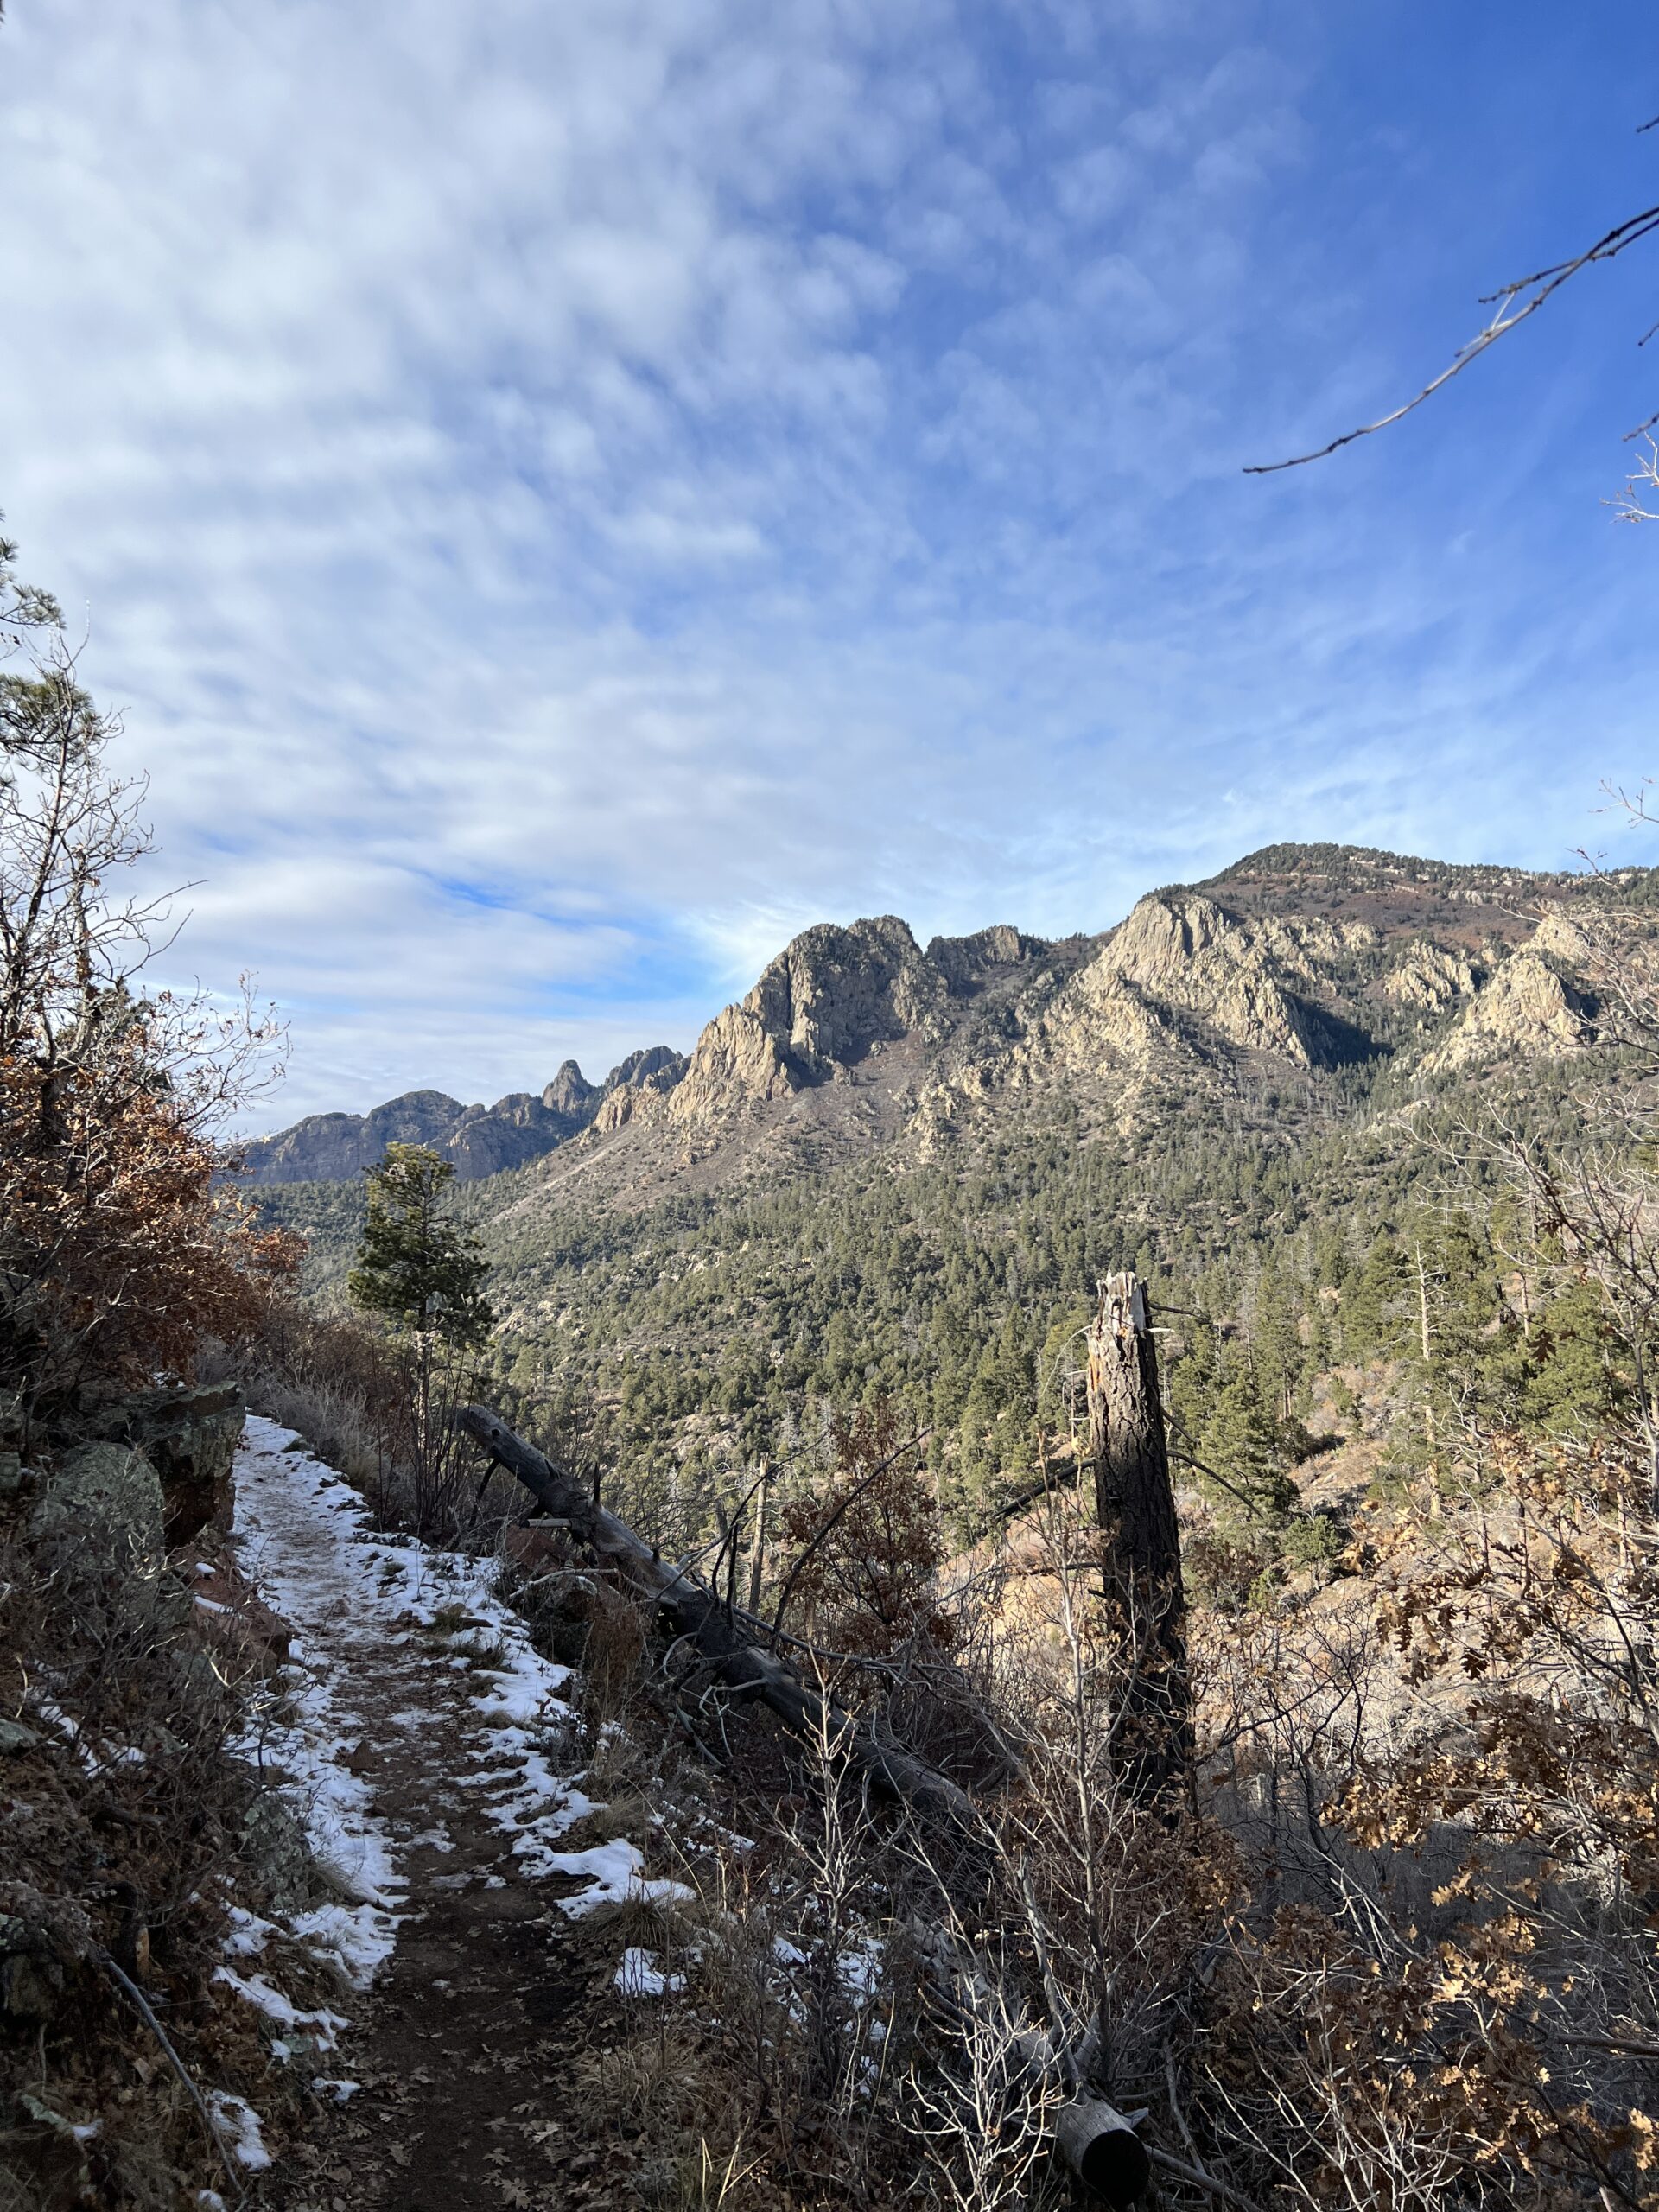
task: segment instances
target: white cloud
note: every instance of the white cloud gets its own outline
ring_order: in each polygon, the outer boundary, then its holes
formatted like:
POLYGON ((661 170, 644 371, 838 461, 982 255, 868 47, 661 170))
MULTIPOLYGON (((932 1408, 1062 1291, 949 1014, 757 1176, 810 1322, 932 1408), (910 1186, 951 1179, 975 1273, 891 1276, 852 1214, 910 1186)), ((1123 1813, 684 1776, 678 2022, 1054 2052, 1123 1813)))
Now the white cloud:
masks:
POLYGON ((1316 382, 1339 420, 1390 365, 1358 283, 1303 229, 1285 260, 1286 195, 1313 158, 1305 22, 1135 6, 977 12, 940 0, 569 0, 569 3, 284 0, 251 14, 190 0, 113 13, 93 0, 20 3, 0 32, 0 119, 10 149, 0 283, 13 315, 3 502, 33 573, 91 612, 90 674, 129 714, 174 874, 199 876, 188 958, 217 981, 250 966, 296 1015, 295 1078, 275 1117, 429 1082, 476 1096, 539 1083, 570 1049, 599 1072, 635 1042, 679 1042, 801 922, 893 908, 918 928, 1101 926, 1147 883, 1213 867, 1245 845, 1296 833, 1543 855, 1557 834, 1538 810, 1586 801, 1637 712, 1614 652, 1630 595, 1575 547, 1571 607, 1553 557, 1496 493, 1473 521, 1486 564, 1452 553, 1364 459, 1321 491, 1243 484, 1238 461, 1278 445, 1316 382), (1560 700, 1589 683, 1600 721, 1563 746, 1560 700), (1525 757, 1528 776, 1493 791, 1492 751, 1525 757))

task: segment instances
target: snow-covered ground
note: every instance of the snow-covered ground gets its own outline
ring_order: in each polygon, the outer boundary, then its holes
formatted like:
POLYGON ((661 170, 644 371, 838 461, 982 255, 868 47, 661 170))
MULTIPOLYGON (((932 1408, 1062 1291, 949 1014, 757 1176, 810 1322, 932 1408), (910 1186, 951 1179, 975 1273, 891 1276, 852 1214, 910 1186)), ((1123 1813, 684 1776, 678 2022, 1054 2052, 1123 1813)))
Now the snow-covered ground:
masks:
MULTIPOLYGON (((558 1847, 568 1829, 597 1808, 580 1788, 581 1730, 568 1694, 572 1672, 535 1651, 522 1618, 498 1596, 499 1565, 376 1532, 361 1497, 288 1428, 251 1416, 236 1462, 234 1531, 242 1573, 294 1631, 280 1703, 245 1745, 298 1820, 334 1896, 283 1919, 282 1930, 337 1966, 349 1985, 365 1988, 395 1947, 400 1921, 418 1908, 410 1872, 414 1853, 451 1849, 441 1808, 461 1793, 502 1835, 501 1872, 425 1875, 431 1888, 564 1876, 585 1885, 556 1901, 572 1917, 625 1897, 683 1896, 676 1884, 645 1879, 639 1852, 621 1839, 570 1852, 558 1847)), ((235 1910, 220 1978, 267 2017, 273 2057, 296 2061, 330 2051, 346 2022, 335 2012, 297 2005, 280 1988, 264 1954, 276 1925, 245 1908, 235 1910)), ((251 2113, 237 2137, 252 2150, 257 2125, 251 2113)))

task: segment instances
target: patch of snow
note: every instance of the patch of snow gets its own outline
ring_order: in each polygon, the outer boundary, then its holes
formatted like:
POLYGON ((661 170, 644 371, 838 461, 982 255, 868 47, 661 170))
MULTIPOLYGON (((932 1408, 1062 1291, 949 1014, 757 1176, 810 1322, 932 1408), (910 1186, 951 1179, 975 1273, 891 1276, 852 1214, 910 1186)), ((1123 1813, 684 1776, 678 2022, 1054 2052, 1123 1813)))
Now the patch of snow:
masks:
POLYGON ((242 1906, 232 1904, 227 1909, 231 1929, 221 1948, 228 1955, 247 1957, 257 1955, 264 1950, 270 1936, 276 1931, 274 1923, 242 1906))
POLYGON ((545 1872, 587 1878, 591 1886, 574 1896, 558 1900, 560 1909, 569 1917, 580 1917, 607 1904, 631 1902, 660 1902, 690 1901, 694 1894, 684 1885, 669 1879, 645 1878, 642 1853, 625 1839, 616 1839, 574 1853, 542 1853, 545 1872))
POLYGON ((614 1986, 625 1996, 641 1999, 680 1992, 684 1986, 684 1975, 664 1973, 657 1962, 656 1954, 644 1948, 628 1948, 613 1977, 614 1986))
POLYGON ((837 1972, 843 1986, 855 1997, 868 2000, 879 1985, 887 1947, 880 1938, 868 1937, 841 1955, 837 1961, 837 1972))
POLYGON ((361 2084, 355 2081, 340 2078, 329 2079, 319 2077, 313 2080, 311 2086, 315 2092, 327 2096, 335 2103, 343 2105, 361 2088, 361 2084))
POLYGON ((260 2118, 245 2100, 222 2090, 210 2092, 210 2100, 218 2122, 232 2156, 247 2171, 261 2171, 271 2165, 271 2157, 264 2142, 260 2118))
POLYGON ((322 2008, 315 2012, 302 2012, 263 1974, 244 1976, 226 1966, 217 1967, 213 1979, 234 1988, 243 1998, 281 2026, 309 2031, 317 2049, 326 2050, 333 2049, 340 2029, 346 2024, 341 2016, 322 2008))

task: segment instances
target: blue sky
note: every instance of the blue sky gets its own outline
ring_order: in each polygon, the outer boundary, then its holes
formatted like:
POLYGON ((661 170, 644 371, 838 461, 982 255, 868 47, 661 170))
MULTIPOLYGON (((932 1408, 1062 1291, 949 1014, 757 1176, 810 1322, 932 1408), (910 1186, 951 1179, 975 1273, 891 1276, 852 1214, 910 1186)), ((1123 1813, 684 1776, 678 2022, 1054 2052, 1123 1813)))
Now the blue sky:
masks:
POLYGON ((1318 467, 1262 480, 1240 473, 1397 404, 1478 327, 1476 298, 1659 196, 1647 10, 1185 0, 352 0, 12 2, 0 40, 7 318, 0 497, 25 565, 90 626, 85 666, 154 779, 154 817, 174 875, 200 880, 178 959, 216 985, 249 969, 292 1020, 291 1076, 264 1122, 431 1083, 470 1098, 542 1084, 568 1052, 598 1073, 636 1043, 682 1042, 805 923, 895 910, 923 936, 1006 918, 1045 932, 1106 926, 1143 890, 1288 837, 1559 866, 1581 844, 1654 857, 1596 810, 1599 782, 1651 768, 1656 530, 1615 524, 1628 428, 1659 407, 1659 250, 1594 271, 1408 423, 1318 467))

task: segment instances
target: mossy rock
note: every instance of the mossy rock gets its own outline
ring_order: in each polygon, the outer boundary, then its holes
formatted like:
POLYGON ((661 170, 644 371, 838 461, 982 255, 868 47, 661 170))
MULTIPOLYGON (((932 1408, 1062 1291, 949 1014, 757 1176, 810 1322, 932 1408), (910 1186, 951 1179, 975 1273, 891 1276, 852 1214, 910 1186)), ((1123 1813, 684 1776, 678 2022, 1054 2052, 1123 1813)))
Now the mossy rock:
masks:
POLYGON ((116 1401, 104 1410, 98 1425, 103 1436, 141 1450, 160 1475, 164 1499, 166 1542, 174 1549, 190 1542, 209 1526, 229 1529, 232 1507, 232 1473, 235 1452, 245 1421, 245 1401, 238 1383, 205 1386, 170 1385, 116 1401))
POLYGON ((29 1534, 40 1541, 82 1544, 111 1558, 152 1558, 160 1554, 164 1539, 165 1510, 162 1484, 156 1469, 142 1453, 123 1444, 99 1443, 83 1446, 67 1454, 47 1479, 29 1517, 29 1534))
POLYGON ((324 1887, 312 1852, 298 1820, 282 1798, 268 1789, 255 1799, 244 1819, 241 1852, 270 1911, 294 1913, 314 1901, 324 1887))

